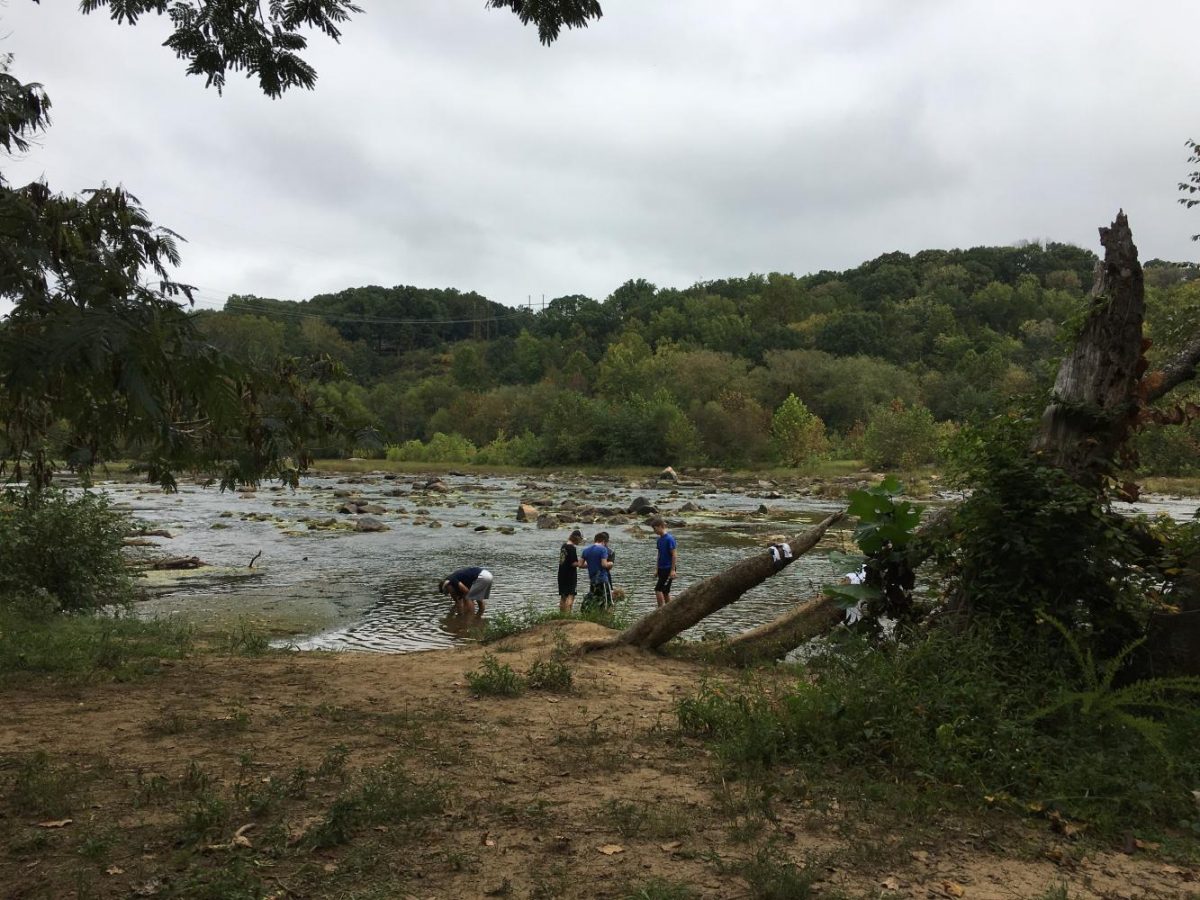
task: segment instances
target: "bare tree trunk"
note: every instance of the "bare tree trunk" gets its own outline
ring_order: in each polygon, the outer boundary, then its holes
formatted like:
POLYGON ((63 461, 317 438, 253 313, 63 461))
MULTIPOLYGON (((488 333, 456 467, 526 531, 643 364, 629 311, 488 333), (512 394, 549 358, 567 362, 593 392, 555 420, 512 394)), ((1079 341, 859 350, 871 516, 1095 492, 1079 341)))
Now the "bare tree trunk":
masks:
POLYGON ((1100 229, 1100 238, 1105 251, 1104 260, 1098 265, 1095 283, 1089 294, 1089 312, 1072 351, 1061 363, 1053 391, 1052 400, 1043 415, 1041 432, 1032 447, 1047 463, 1061 468, 1082 484, 1095 484, 1112 463, 1138 415, 1136 388, 1144 366, 1142 336, 1144 305, 1143 275, 1126 215, 1121 210, 1110 227, 1100 229))
MULTIPOLYGON (((764 549, 736 563, 724 571, 689 587, 670 602, 646 615, 612 640, 583 645, 582 650, 594 650, 617 645, 630 645, 648 649, 657 648, 714 612, 734 602, 778 571, 769 553, 764 549)), ((815 546, 830 527, 844 518, 844 511, 828 517, 810 529, 789 541, 793 555, 792 559, 784 561, 784 567, 815 546)))
POLYGON ((725 650, 731 661, 741 664, 745 664, 782 658, 789 652, 809 640, 827 632, 842 620, 844 612, 834 597, 817 594, 802 601, 775 620, 740 634, 726 643, 725 650))

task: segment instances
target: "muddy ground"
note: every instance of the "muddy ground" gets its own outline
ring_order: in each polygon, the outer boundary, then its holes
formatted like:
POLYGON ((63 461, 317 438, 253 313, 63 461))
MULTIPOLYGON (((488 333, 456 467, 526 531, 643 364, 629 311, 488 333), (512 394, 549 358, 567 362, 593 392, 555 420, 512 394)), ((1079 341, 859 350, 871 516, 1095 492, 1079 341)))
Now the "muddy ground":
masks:
POLYGON ((679 733, 673 706, 705 677, 737 677, 691 662, 622 649, 569 659, 574 687, 566 694, 535 689, 513 698, 473 696, 464 673, 479 671, 485 652, 519 672, 605 630, 588 622, 554 623, 496 645, 400 655, 288 653, 248 659, 199 654, 132 683, 68 684, 38 679, 0 688, 0 894, 7 898, 223 897, 456 898, 495 897, 777 897, 1156 898, 1200 897, 1200 872, 1161 855, 1154 846, 1108 847, 1053 832, 1044 819, 889 808, 886 799, 865 800, 859 789, 799 788, 772 796, 756 785, 724 779, 707 746, 679 733))

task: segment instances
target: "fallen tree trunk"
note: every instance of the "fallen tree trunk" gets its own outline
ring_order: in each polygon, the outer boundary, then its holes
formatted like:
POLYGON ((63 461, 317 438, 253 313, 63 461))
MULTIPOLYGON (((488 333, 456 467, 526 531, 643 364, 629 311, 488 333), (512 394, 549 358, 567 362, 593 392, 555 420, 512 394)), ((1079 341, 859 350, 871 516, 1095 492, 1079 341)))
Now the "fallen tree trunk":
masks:
POLYGON ((724 649, 725 654, 731 661, 742 665, 782 658, 789 652, 809 640, 827 632, 842 620, 845 612, 834 597, 818 594, 802 601, 785 613, 772 621, 745 632, 727 642, 724 649))
POLYGON ((584 645, 583 650, 594 650, 612 646, 627 645, 648 649, 657 648, 719 609, 729 605, 816 545, 831 526, 844 518, 844 511, 828 517, 807 531, 789 541, 793 556, 777 568, 770 554, 764 549, 736 563, 724 571, 689 587, 664 606, 659 607, 639 620, 614 639, 584 645))

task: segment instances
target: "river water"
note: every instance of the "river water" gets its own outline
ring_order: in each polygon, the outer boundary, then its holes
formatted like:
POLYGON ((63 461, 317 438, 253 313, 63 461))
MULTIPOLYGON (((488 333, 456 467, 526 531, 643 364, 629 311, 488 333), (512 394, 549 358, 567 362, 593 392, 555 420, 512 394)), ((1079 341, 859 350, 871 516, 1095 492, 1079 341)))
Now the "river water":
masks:
MULTIPOLYGON (((624 512, 635 497, 645 497, 665 515, 678 542, 679 572, 675 593, 784 537, 794 535, 842 506, 842 501, 758 483, 749 487, 698 480, 659 483, 565 475, 513 478, 442 474, 445 492, 425 488, 430 476, 363 475, 305 477, 297 490, 267 488, 241 495, 185 483, 175 495, 137 484, 108 482, 96 485, 148 527, 167 530, 173 537, 150 539, 158 546, 139 549, 148 556, 198 556, 210 567, 186 573, 151 573, 146 586, 152 598, 139 605, 140 614, 228 624, 244 619, 303 649, 344 649, 399 652, 449 646, 465 640, 478 624, 450 617, 448 601, 436 592, 436 583, 461 565, 483 565, 496 575, 487 615, 557 608, 557 551, 572 527, 579 526, 587 537, 607 529, 617 556, 613 582, 625 590, 634 615, 653 609, 654 534, 634 517, 619 525, 593 521, 579 507, 624 512), (390 531, 354 532, 355 515, 338 514, 346 493, 385 510, 375 515, 390 531), (549 530, 516 520, 521 501, 559 514, 565 521, 549 530)), ((854 551, 848 530, 831 532, 819 547, 686 635, 700 638, 702 629, 734 633, 767 621, 842 573, 829 559, 830 550, 854 551)), ((1196 512, 1196 500, 1154 498, 1137 509, 1185 518, 1196 512)))

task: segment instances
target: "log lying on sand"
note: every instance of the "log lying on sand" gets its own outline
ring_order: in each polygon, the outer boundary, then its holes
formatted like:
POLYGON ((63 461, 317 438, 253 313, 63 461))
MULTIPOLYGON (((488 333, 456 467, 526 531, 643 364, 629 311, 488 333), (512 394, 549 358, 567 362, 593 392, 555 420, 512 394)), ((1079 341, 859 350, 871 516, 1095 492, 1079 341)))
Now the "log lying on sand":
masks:
POLYGON ((836 598, 820 594, 816 594, 800 602, 778 618, 734 637, 725 644, 724 653, 730 661, 741 665, 783 658, 789 652, 809 640, 827 632, 841 621, 845 612, 839 605, 836 598))
POLYGON ((648 614, 611 640, 591 643, 580 648, 587 651, 622 645, 636 646, 645 649, 655 649, 713 613, 729 605, 816 545, 828 529, 845 517, 845 512, 837 512, 789 541, 793 556, 777 568, 766 548, 736 563, 724 571, 687 588, 669 603, 648 614))

